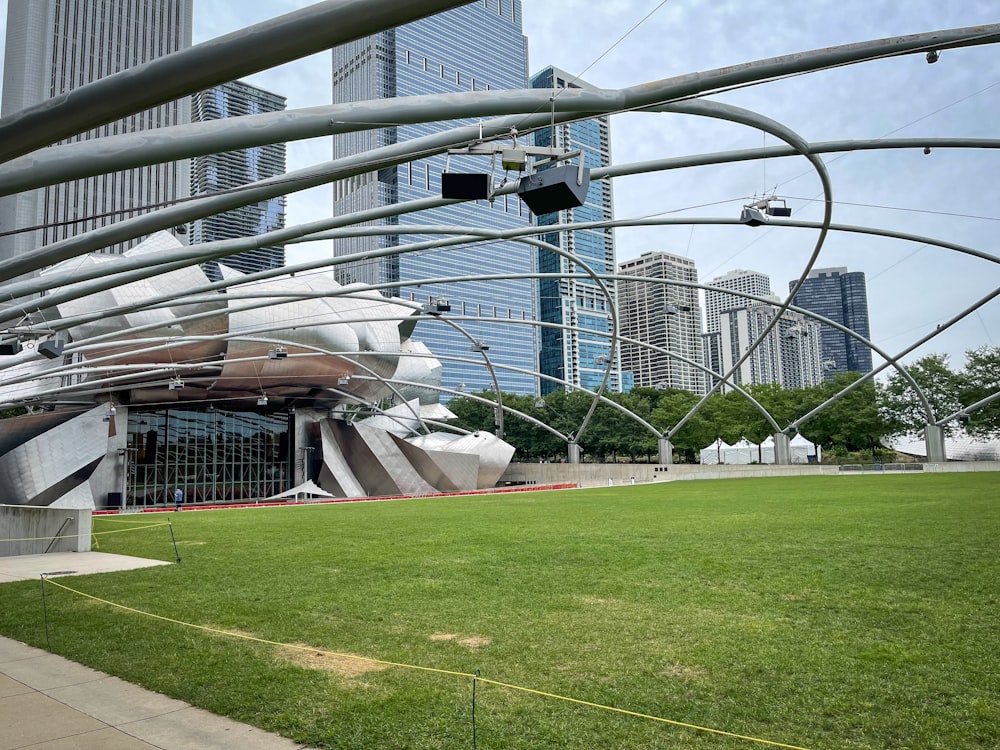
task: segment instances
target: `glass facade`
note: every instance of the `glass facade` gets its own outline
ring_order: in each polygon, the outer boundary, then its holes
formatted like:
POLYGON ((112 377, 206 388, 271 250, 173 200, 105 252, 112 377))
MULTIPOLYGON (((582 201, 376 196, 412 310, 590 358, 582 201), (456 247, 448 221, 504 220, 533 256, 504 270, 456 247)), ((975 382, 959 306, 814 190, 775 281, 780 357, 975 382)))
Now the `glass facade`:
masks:
MULTIPOLYGON (((471 3, 334 49, 334 103, 393 97, 500 89, 519 89, 527 87, 526 43, 523 37, 520 0, 471 3)), ((398 255, 337 266, 337 280, 343 283, 357 281, 372 285, 401 282, 401 288, 387 289, 384 293, 423 303, 431 297, 449 299, 453 315, 469 318, 458 322, 476 341, 485 341, 503 391, 530 394, 537 392, 534 282, 503 277, 535 271, 533 251, 525 244, 508 241, 398 255), (495 273, 497 281, 426 284, 422 280, 495 273)), ((336 215, 420 199, 439 197, 446 156, 437 155, 341 181, 334 186, 334 211, 336 215)), ((531 214, 517 197, 508 195, 485 201, 459 203, 385 220, 383 224, 464 226, 500 230, 529 226, 531 214)), ((477 392, 493 384, 481 361, 459 362, 472 357, 470 340, 441 317, 420 321, 415 334, 443 362, 443 386, 477 392)), ((334 137, 335 158, 475 123, 471 120, 386 127, 334 137)), ((424 241, 435 237, 417 232, 402 235, 338 240, 333 245, 337 256, 424 241)), ((459 172, 489 172, 489 157, 450 157, 449 170, 459 172)))
MULTIPOLYGON (((542 327, 540 334, 539 370, 542 374, 567 382, 569 389, 577 385, 594 391, 602 382, 608 363, 612 325, 611 308, 617 291, 613 281, 604 282, 610 295, 605 295, 598 284, 590 279, 565 278, 540 280, 538 287, 540 321, 567 327, 542 327)), ((602 117, 539 130, 534 137, 536 145, 581 150, 587 167, 608 166, 611 162, 609 117, 602 117)), ((598 274, 613 273, 616 266, 613 228, 546 233, 541 239, 567 252, 598 274)), ((612 185, 609 180, 591 181, 584 205, 536 218, 541 226, 572 222, 609 221, 613 219, 612 185)), ((543 89, 591 88, 588 84, 550 65, 532 77, 531 87, 543 89)), ((577 262, 546 250, 537 250, 538 272, 570 274, 578 273, 577 262)), ((608 387, 611 392, 623 391, 620 358, 616 352, 608 387)), ((563 384, 542 378, 541 389, 543 394, 563 388, 563 384)))
MULTIPOLYGON (((286 166, 286 148, 284 142, 195 157, 193 162, 191 191, 193 195, 207 195, 283 174, 286 166)), ((192 244, 259 235, 285 227, 285 196, 279 196, 194 221, 192 225, 192 244)), ((192 95, 192 118, 195 123, 285 110, 286 98, 240 81, 235 80, 192 95)), ((285 262, 284 246, 268 246, 232 255, 223 260, 225 265, 246 273, 282 267, 285 262)), ((220 280, 218 262, 212 261, 202 266, 211 280, 220 280)))
POLYGON ((126 498, 128 507, 144 507, 172 503, 174 489, 183 489, 185 504, 228 502, 249 498, 266 498, 286 490, 293 480, 289 434, 289 414, 267 414, 209 409, 162 408, 148 410, 130 409, 128 421, 126 498))
MULTIPOLYGON (((793 300, 793 304, 828 318, 871 340, 865 276, 863 272, 849 272, 845 267, 835 268, 813 269, 793 300)), ((830 381, 836 373, 853 372, 868 373, 873 367, 871 349, 860 341, 828 325, 821 325, 822 351, 824 377, 830 381)), ((789 283, 789 290, 794 286, 794 281, 789 283)))

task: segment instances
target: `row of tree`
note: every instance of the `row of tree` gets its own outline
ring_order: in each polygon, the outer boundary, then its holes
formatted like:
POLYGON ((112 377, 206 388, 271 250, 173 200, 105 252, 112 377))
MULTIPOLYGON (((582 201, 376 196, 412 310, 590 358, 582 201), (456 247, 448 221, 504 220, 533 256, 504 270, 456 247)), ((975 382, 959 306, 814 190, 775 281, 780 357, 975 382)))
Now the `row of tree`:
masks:
MULTIPOLYGON (((784 390, 774 385, 752 386, 746 389, 783 429, 850 387, 854 387, 801 424, 800 431, 828 451, 879 451, 885 438, 920 431, 928 422, 927 406, 903 374, 893 370, 886 379, 861 382, 859 374, 843 374, 812 388, 784 390)), ((658 455, 658 435, 631 418, 626 411, 636 414, 661 434, 677 425, 702 398, 685 390, 637 388, 626 394, 609 394, 609 399, 625 409, 599 403, 588 427, 576 442, 589 460, 648 459, 658 455)), ((947 355, 930 355, 905 368, 909 376, 920 387, 936 421, 954 415, 1000 392, 1000 347, 985 347, 967 352, 965 366, 958 372, 950 370, 947 355)), ((759 408, 736 391, 712 395, 672 438, 674 450, 694 462, 700 450, 719 438, 731 444, 744 437, 757 444, 776 431, 759 408)), ((566 435, 574 436, 593 402, 588 393, 556 391, 543 398, 504 393, 503 404, 528 415, 566 435)), ((507 415, 504 420, 504 438, 517 448, 517 460, 557 459, 566 453, 566 441, 532 422, 507 415)), ((950 433, 962 427, 977 437, 1000 436, 1000 397, 949 422, 944 428, 950 433)), ((452 399, 448 407, 459 417, 459 426, 471 430, 496 430, 495 407, 474 398, 452 399)), ((495 401, 495 393, 483 392, 478 398, 495 401)))

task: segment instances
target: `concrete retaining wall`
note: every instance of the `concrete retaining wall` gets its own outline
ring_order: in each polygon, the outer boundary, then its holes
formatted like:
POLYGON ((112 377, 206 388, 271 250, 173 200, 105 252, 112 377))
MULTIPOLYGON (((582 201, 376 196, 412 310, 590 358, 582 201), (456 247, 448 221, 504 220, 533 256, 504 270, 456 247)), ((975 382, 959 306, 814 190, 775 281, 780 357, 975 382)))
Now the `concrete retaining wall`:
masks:
MULTIPOLYGON (((749 465, 705 465, 691 464, 669 465, 643 464, 573 464, 563 463, 545 464, 511 463, 501 479, 501 483, 526 484, 551 484, 571 482, 581 487, 589 487, 683 480, 786 476, 848 475, 837 465, 796 464, 790 465, 753 464, 749 465)), ((970 462, 924 463, 922 472, 912 471, 874 470, 864 466, 848 473, 852 474, 877 474, 941 472, 1000 471, 1000 462, 970 462)))
POLYGON ((0 557, 70 551, 86 552, 91 550, 92 514, 91 509, 75 509, 17 505, 0 505, 0 557))

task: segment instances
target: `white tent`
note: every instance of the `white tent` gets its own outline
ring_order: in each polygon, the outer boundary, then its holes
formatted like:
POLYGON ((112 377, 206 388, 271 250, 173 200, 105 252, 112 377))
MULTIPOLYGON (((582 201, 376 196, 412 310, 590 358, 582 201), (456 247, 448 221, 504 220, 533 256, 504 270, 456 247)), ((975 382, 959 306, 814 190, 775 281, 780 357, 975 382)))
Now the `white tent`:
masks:
POLYGON ((774 437, 769 435, 758 447, 757 456, 754 457, 760 464, 771 464, 775 463, 774 437))
POLYGON ((700 451, 700 463, 706 465, 714 465, 722 463, 726 463, 725 455, 732 447, 719 438, 712 444, 700 451))
POLYGON ((288 498, 296 498, 301 494, 309 496, 317 496, 333 498, 335 496, 319 487, 312 480, 308 480, 301 484, 284 492, 271 496, 266 500, 274 500, 288 498))
POLYGON ((740 465, 746 465, 751 463, 756 460, 757 446, 748 441, 746 438, 741 438, 737 443, 729 448, 724 454, 724 461, 727 464, 740 465))
POLYGON ((794 464, 815 463, 820 463, 822 459, 822 451, 820 446, 811 442, 801 434, 797 433, 790 441, 791 462, 794 464))

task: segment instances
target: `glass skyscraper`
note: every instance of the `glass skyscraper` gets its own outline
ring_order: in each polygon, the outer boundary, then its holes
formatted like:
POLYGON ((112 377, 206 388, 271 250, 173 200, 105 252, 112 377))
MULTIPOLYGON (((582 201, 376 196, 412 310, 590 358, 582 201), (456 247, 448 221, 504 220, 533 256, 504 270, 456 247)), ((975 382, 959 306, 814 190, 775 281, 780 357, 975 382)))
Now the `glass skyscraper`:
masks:
MULTIPOLYGON (((343 283, 358 281, 378 286, 400 283, 400 287, 383 287, 386 294, 423 303, 432 298, 450 300, 451 313, 421 321, 416 334, 443 363, 443 385, 472 391, 487 389, 492 382, 481 361, 466 363, 447 358, 478 358, 469 339, 445 321, 447 315, 470 318, 456 321, 475 340, 487 343, 503 391, 530 394, 536 392, 537 336, 532 321, 536 320, 534 282, 503 277, 535 270, 533 249, 518 242, 498 242, 391 256, 337 266, 337 279, 343 283), (423 279, 495 274, 497 281, 421 284, 423 279)), ((416 95, 527 88, 527 46, 522 31, 521 0, 492 0, 470 4, 344 45, 333 49, 333 102, 340 103, 416 95)), ((335 216, 439 195, 446 158, 440 154, 344 180, 333 185, 335 216)), ((514 194, 489 200, 459 203, 381 221, 381 225, 450 225, 502 230, 529 226, 531 213, 514 194)), ((472 121, 387 126, 333 137, 335 159, 472 123, 472 121)), ((404 234, 336 240, 333 247, 336 257, 433 239, 418 231, 404 234)), ((489 157, 450 157, 450 171, 489 172, 489 157)))
MULTIPOLYGON (((615 282, 605 281, 610 300, 592 279, 540 279, 538 310, 541 321, 567 327, 541 327, 539 369, 541 373, 566 382, 568 387, 579 386, 595 391, 603 379, 610 357, 611 307, 616 295, 615 282)), ((611 163, 609 116, 587 120, 563 124, 537 131, 534 137, 536 145, 582 151, 588 168, 607 166, 611 163)), ((614 273, 616 260, 613 228, 546 233, 540 238, 564 250, 599 274, 614 273)), ((611 221, 614 217, 611 180, 591 181, 584 205, 537 217, 538 226, 577 222, 611 221)), ((531 78, 531 87, 540 89, 593 88, 588 84, 557 68, 549 66, 531 78)), ((538 269, 540 273, 574 274, 574 261, 541 248, 538 252, 538 269)), ((608 388, 612 392, 622 391, 621 360, 616 352, 608 388)), ((557 382, 543 379, 541 385, 542 394, 565 387, 557 382)))
MULTIPOLYGON (((121 0, 97 3, 92 0, 9 0, 1 115, 7 116, 78 87, 191 45, 193 0, 121 0)), ((0 225, 7 229, 40 228, 0 238, 0 260, 144 213, 145 207, 188 196, 191 185, 188 159, 85 178, 0 198, 0 225)), ((185 97, 104 125, 68 139, 72 142, 190 122, 189 99, 185 97)), ((141 238, 106 248, 104 252, 119 253, 139 243, 141 238)))
MULTIPOLYGON (((283 174, 286 166, 286 148, 283 142, 194 157, 192 169, 192 195, 207 195, 283 174)), ((279 196, 194 221, 191 230, 191 244, 259 235, 282 228, 285 224, 285 196, 279 196)), ((285 110, 286 98, 239 80, 226 83, 192 95, 192 119, 195 123, 285 110)), ((218 262, 245 273, 250 273, 284 266, 284 246, 268 246, 232 255, 218 262)), ((205 272, 215 280, 221 278, 216 261, 205 264, 205 272)))
MULTIPOLYGON (((861 272, 849 272, 846 267, 813 269, 793 300, 793 304, 830 319, 871 340, 865 274, 861 272)), ((868 373, 873 367, 871 349, 856 339, 828 325, 821 325, 823 367, 825 378, 830 381, 836 373, 853 372, 868 373)), ((794 281, 789 283, 789 290, 794 287, 794 281)))

